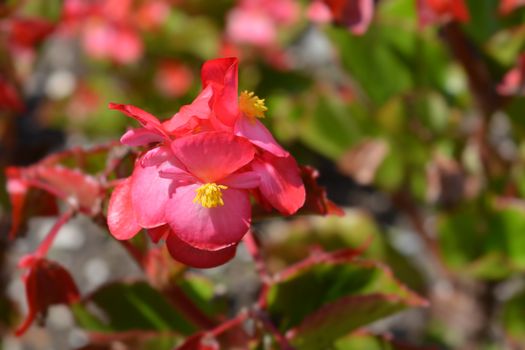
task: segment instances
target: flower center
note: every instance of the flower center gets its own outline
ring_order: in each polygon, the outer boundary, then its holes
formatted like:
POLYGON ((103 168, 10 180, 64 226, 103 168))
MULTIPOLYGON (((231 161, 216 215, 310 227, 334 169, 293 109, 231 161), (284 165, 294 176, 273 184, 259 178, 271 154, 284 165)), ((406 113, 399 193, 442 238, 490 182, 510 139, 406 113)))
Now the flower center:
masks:
POLYGON ((224 185, 218 185, 215 183, 206 183, 195 190, 196 194, 195 199, 194 197, 193 203, 197 203, 197 202, 206 208, 212 208, 224 205, 223 199, 222 198, 222 194, 221 190, 227 189, 228 187, 224 185))
POLYGON ((260 98, 254 94, 254 92, 243 91, 240 95, 239 100, 239 107, 242 112, 246 115, 251 118, 264 118, 264 112, 268 110, 264 102, 266 100, 260 98))

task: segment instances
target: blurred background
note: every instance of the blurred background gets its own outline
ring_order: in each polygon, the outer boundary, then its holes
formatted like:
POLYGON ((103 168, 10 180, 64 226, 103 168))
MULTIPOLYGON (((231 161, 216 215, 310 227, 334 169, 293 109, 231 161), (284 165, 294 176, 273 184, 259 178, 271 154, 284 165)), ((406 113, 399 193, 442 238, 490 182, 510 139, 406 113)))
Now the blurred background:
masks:
MULTIPOLYGON (((525 349, 525 339, 525 97, 525 2, 518 0, 377 0, 308 1, 304 0, 45 0, 0 1, 0 178, 5 182, 5 167, 31 165, 53 152, 107 145, 136 123, 107 108, 109 102, 132 104, 166 120, 200 92, 200 66, 208 59, 233 56, 240 57, 239 89, 254 91, 269 107, 263 122, 300 163, 317 168, 329 198, 344 209, 346 216, 305 216, 261 221, 255 225, 270 269, 275 272, 307 256, 313 250, 369 246, 362 255, 389 265, 397 279, 430 301, 429 308, 410 310, 369 326, 367 333, 338 341, 334 349, 525 349), (375 334, 388 334, 413 346, 389 345, 375 334)), ((18 258, 35 249, 57 218, 39 215, 28 221, 14 241, 6 238, 11 225, 11 206, 5 185, 0 190, 0 349, 110 349, 87 347, 86 322, 63 305, 50 308, 44 329, 34 326, 21 338, 14 337, 12 331, 27 312, 18 258)), ((78 216, 62 228, 49 256, 69 268, 83 295, 92 292, 107 282, 144 277, 124 250, 88 217, 78 216)), ((252 302, 259 284, 251 259, 242 246, 236 258, 225 266, 206 271, 193 271, 230 316, 252 302)), ((170 342, 160 338, 149 348, 170 349, 170 342)))

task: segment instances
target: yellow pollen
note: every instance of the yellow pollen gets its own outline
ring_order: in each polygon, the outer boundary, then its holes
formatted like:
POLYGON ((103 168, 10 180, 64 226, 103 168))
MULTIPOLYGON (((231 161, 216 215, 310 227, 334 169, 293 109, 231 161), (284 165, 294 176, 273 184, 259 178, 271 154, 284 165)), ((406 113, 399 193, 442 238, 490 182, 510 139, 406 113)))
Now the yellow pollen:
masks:
POLYGON ((239 107, 242 112, 246 115, 251 118, 265 118, 264 113, 268 110, 264 102, 266 100, 260 98, 253 93, 255 92, 250 92, 246 91, 241 92, 239 99, 239 107))
POLYGON ((227 189, 228 187, 224 185, 218 185, 214 183, 206 183, 195 190, 196 194, 195 199, 194 197, 193 203, 197 203, 197 202, 206 208, 212 208, 224 205, 223 199, 222 198, 222 194, 221 190, 227 189))

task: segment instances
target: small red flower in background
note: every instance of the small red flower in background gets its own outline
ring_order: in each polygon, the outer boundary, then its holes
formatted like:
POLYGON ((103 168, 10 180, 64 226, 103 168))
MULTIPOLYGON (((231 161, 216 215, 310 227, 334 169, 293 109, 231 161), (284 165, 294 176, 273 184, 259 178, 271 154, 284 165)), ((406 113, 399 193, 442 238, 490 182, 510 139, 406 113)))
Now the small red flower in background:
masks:
POLYGON ((227 36, 232 42, 240 44, 249 44, 261 47, 267 47, 275 44, 277 40, 278 30, 292 25, 298 20, 300 9, 298 3, 294 0, 240 0, 237 5, 229 13, 227 17, 227 25, 226 32, 227 36))
POLYGON ((500 3, 499 11, 501 15, 507 15, 514 11, 517 8, 525 5, 525 0, 501 0, 500 3))
POLYGON ((84 49, 90 56, 99 59, 109 59, 117 63, 124 64, 134 63, 141 57, 144 49, 139 30, 153 30, 165 21, 169 12, 169 6, 163 1, 144 1, 139 4, 135 4, 130 0, 112 0, 102 1, 98 0, 89 2, 81 0, 65 0, 64 5, 61 31, 69 35, 76 33, 80 34, 84 49))
POLYGON ((519 58, 517 65, 504 75, 502 82, 497 86, 497 90, 499 94, 504 95, 523 95, 525 92, 525 53, 522 53, 519 58))
POLYGON ((469 21, 470 17, 467 5, 466 6, 465 0, 416 0, 416 3, 420 27, 424 27, 430 25, 450 20, 454 20, 460 22, 465 22, 469 21))
POLYGON ((314 0, 308 8, 307 13, 308 18, 314 22, 321 23, 333 22, 338 25, 345 27, 355 35, 361 35, 366 32, 372 20, 374 12, 374 0, 314 0))
POLYGON ((186 94, 192 86, 193 80, 193 75, 191 70, 181 62, 167 60, 160 63, 155 76, 155 84, 158 90, 164 95, 168 97, 180 97, 186 94))
POLYGON ((29 269, 23 277, 23 281, 25 286, 29 312, 25 319, 16 331, 16 335, 20 336, 26 332, 29 327, 37 317, 45 315, 50 306, 58 304, 71 304, 75 302, 79 299, 79 293, 75 283, 68 271, 58 264, 43 258, 30 259, 22 260, 21 267, 29 269))
POLYGON ((129 239, 144 227, 155 242, 165 237, 170 254, 177 260, 194 267, 207 268, 225 263, 235 255, 236 246, 249 229, 251 221, 250 194, 265 207, 272 207, 287 215, 294 214, 305 202, 305 191, 298 166, 293 157, 278 144, 271 134, 259 120, 267 109, 263 101, 250 92, 238 92, 238 61, 235 57, 207 61, 202 69, 203 90, 191 104, 184 106, 170 119, 162 123, 152 115, 131 105, 110 104, 110 108, 118 110, 139 121, 142 127, 128 131, 121 139, 123 143, 134 146, 157 142, 156 146, 144 153, 137 161, 132 175, 117 186, 111 198, 108 210, 108 223, 111 233, 118 239, 129 239))
POLYGON ((17 90, 14 85, 0 77, 0 111, 5 110, 17 112, 22 112, 25 108, 21 98, 19 95, 17 90))

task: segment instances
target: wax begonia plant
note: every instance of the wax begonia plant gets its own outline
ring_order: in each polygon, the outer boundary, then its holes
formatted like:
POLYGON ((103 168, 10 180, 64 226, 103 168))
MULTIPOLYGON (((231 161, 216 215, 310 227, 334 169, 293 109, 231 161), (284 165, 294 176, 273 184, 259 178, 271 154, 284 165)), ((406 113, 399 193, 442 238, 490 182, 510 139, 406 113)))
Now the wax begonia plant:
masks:
POLYGON ((276 209, 284 215, 293 215, 305 202, 305 192, 298 165, 292 156, 278 144, 264 125, 256 118, 262 118, 267 109, 263 101, 251 92, 242 91, 238 97, 238 61, 235 57, 207 61, 202 69, 203 90, 191 104, 184 107, 170 119, 162 123, 152 115, 131 105, 110 104, 110 108, 121 111, 140 122, 143 128, 133 129, 123 135, 120 142, 133 146, 155 144, 138 158, 132 175, 117 186, 111 198, 108 211, 108 225, 111 233, 118 239, 130 239, 144 227, 155 242, 165 238, 169 251, 174 259, 194 267, 207 268, 223 264, 235 255, 236 246, 250 228, 251 218, 251 198, 261 203, 263 207, 276 209))

